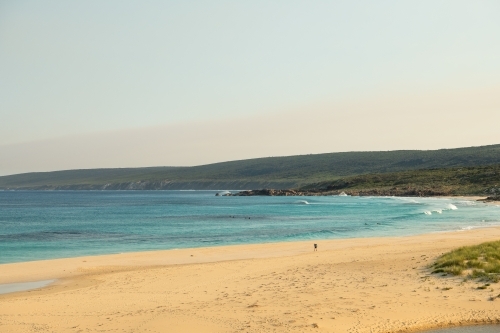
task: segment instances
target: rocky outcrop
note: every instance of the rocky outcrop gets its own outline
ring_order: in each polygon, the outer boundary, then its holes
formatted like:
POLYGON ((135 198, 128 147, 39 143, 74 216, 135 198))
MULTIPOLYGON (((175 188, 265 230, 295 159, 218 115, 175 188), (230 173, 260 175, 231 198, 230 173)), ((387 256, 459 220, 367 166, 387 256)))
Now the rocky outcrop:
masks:
POLYGON ((323 189, 310 189, 306 190, 296 189, 283 190, 273 189, 262 189, 258 190, 244 191, 232 194, 234 196, 321 196, 338 195, 343 192, 348 195, 355 196, 408 196, 417 197, 440 196, 452 195, 450 192, 442 189, 404 187, 391 187, 393 188, 379 189, 345 190, 342 191, 338 190, 332 190, 331 188, 323 189))
POLYGON ((237 193, 231 195, 236 196, 297 196, 304 195, 302 191, 295 190, 291 189, 286 190, 274 189, 262 189, 260 190, 256 190, 244 191, 237 193))
POLYGON ((500 195, 493 195, 495 196, 490 196, 482 200, 483 201, 489 201, 500 202, 500 195))

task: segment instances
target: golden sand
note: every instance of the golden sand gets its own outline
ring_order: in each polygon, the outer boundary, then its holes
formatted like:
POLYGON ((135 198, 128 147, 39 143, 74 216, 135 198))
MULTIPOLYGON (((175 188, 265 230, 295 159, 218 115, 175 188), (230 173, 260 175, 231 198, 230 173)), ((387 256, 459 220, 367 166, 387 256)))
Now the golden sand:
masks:
POLYGON ((459 232, 439 233, 407 237, 350 239, 232 246, 106 255, 0 265, 0 283, 58 279, 53 285, 37 290, 0 295, 0 332, 335 332, 366 333, 415 331, 435 327, 500 322, 500 298, 492 298, 500 293, 500 284, 493 284, 485 290, 478 290, 479 282, 464 282, 462 278, 445 277, 430 275, 427 266, 439 255, 460 246, 500 239, 500 227, 459 232), (314 242, 319 244, 319 252, 313 252, 314 242))

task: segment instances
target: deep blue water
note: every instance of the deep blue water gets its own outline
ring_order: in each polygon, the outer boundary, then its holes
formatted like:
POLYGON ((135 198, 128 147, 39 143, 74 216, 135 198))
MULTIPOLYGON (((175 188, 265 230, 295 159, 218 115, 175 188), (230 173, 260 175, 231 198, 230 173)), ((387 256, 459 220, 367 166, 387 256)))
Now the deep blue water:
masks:
POLYGON ((319 239, 406 235, 500 225, 500 207, 461 199, 372 197, 215 197, 216 191, 0 191, 0 263, 134 251, 227 245, 234 244, 319 239))

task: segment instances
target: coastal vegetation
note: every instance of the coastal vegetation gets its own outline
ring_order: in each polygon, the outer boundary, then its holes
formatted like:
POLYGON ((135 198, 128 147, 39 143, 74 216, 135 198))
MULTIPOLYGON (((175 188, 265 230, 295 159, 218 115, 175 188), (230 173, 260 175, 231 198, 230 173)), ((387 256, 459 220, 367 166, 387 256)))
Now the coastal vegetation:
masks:
POLYGON ((423 151, 413 150, 366 152, 348 152, 280 157, 273 157, 234 161, 189 167, 159 167, 71 170, 20 174, 0 177, 0 189, 78 190, 141 190, 182 189, 229 189, 240 190, 270 188, 279 189, 325 189, 329 187, 354 191, 362 190, 409 186, 443 190, 443 193, 472 194, 482 194, 498 176, 496 165, 500 165, 500 145, 423 151))
POLYGON ((471 195, 486 196, 494 200, 500 196, 500 164, 487 166, 429 169, 377 174, 369 174, 343 178, 332 181, 313 184, 300 188, 303 192, 336 193, 341 191, 351 195, 380 195, 433 196, 456 195, 471 195))
MULTIPOLYGON (((445 254, 438 258, 432 267, 433 269, 432 273, 439 273, 450 274, 456 276, 464 276, 468 279, 478 279, 485 282, 496 282, 500 281, 500 241, 495 241, 479 244, 480 245, 462 247, 445 254)), ((484 289, 490 285, 486 284, 478 289, 484 289)))

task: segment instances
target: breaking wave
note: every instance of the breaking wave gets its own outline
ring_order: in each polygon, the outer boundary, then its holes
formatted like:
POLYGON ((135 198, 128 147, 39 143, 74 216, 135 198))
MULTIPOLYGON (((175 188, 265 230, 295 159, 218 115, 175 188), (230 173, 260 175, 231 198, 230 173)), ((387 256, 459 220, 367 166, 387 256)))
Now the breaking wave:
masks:
POLYGON ((465 206, 473 206, 477 205, 477 203, 473 201, 467 200, 465 201, 460 201, 459 204, 465 206))
POLYGON ((462 227, 461 230, 470 230, 475 229, 478 227, 470 226, 465 226, 467 227, 462 227))
POLYGON ((307 205, 311 204, 307 201, 305 200, 299 200, 294 203, 296 204, 300 204, 307 205))
POLYGON ((402 201, 409 204, 420 204, 420 202, 412 198, 404 197, 400 197, 392 196, 394 197, 389 197, 400 201, 402 201))

